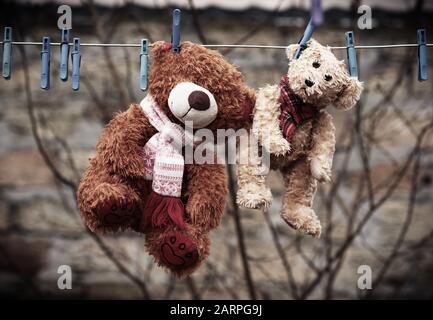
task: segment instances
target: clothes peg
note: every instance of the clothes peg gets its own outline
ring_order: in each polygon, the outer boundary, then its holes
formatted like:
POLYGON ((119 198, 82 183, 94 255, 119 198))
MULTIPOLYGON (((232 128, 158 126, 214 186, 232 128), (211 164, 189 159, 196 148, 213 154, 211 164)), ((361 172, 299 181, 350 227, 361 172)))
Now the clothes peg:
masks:
POLYGON ((45 90, 48 90, 50 87, 50 54, 51 56, 50 48, 50 38, 48 37, 43 37, 42 43, 41 58, 41 70, 40 87, 45 90))
POLYGON ((316 25, 316 27, 322 24, 323 20, 323 13, 322 9, 321 0, 311 0, 311 14, 310 12, 312 22, 315 27, 316 25))
POLYGON ((4 79, 9 80, 11 77, 11 71, 12 49, 12 28, 10 27, 5 27, 4 32, 3 53, 3 64, 2 75, 4 79))
POLYGON ((294 59, 298 59, 300 56, 303 50, 305 50, 307 47, 307 43, 310 39, 315 29, 315 26, 312 19, 311 18, 306 28, 302 37, 299 42, 298 42, 300 46, 299 46, 294 55, 294 59))
POLYGON ((357 59, 355 46, 354 31, 350 31, 345 33, 345 37, 347 50, 348 68, 350 76, 353 77, 358 78, 358 72, 357 59))
POLYGON ((73 41, 73 47, 71 56, 72 58, 72 89, 75 91, 79 90, 80 80, 80 67, 81 63, 80 44, 80 38, 74 38, 73 41))
POLYGON ((172 31, 172 52, 177 53, 181 52, 180 51, 180 28, 181 14, 181 10, 179 9, 175 9, 173 10, 172 31))
POLYGON ((68 77, 68 73, 69 53, 69 30, 67 29, 62 29, 61 37, 60 54, 60 65, 59 69, 60 75, 60 79, 63 81, 67 81, 68 77))
POLYGON ((424 29, 418 29, 417 31, 418 45, 418 81, 424 81, 428 80, 428 67, 427 62, 426 41, 426 30, 424 29))
POLYGON ((148 69, 148 40, 146 39, 142 39, 141 42, 140 64, 140 88, 142 91, 146 91, 147 87, 148 69))

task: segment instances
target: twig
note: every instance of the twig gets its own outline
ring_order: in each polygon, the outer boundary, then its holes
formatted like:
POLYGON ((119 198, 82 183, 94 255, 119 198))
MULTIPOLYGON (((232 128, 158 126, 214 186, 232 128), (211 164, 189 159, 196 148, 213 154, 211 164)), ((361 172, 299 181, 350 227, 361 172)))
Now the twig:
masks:
POLYGON ((227 276, 222 276, 218 271, 216 267, 214 266, 209 262, 208 263, 207 261, 206 266, 213 274, 216 279, 219 280, 219 281, 224 289, 228 292, 233 299, 237 300, 240 298, 239 297, 235 290, 227 284, 227 276))
POLYGON ((274 244, 286 273, 287 277, 287 282, 290 287, 293 296, 296 300, 298 297, 298 290, 296 282, 294 278, 292 269, 290 265, 284 250, 281 244, 278 233, 275 227, 272 222, 268 211, 264 208, 263 213, 265 217, 266 222, 269 228, 274 244))
POLYGON ((23 72, 24 78, 26 98, 26 103, 31 126, 31 131, 38 149, 38 150, 47 166, 56 178, 64 184, 68 186, 72 189, 76 189, 76 184, 71 180, 63 175, 54 164, 51 159, 43 145, 42 141, 38 133, 37 124, 31 93, 30 80, 27 62, 24 49, 23 47, 19 47, 19 52, 21 53, 24 73, 23 72))
MULTIPOLYGON (((115 87, 119 97, 119 102, 122 106, 126 107, 128 104, 127 94, 125 88, 121 85, 124 81, 122 80, 120 75, 109 51, 109 48, 105 47, 104 46, 103 51, 104 57, 107 68, 110 72, 112 82, 115 87)), ((87 5, 91 14, 93 23, 95 27, 96 35, 100 41, 100 42, 104 42, 104 36, 107 35, 111 36, 115 32, 106 33, 102 25, 99 17, 96 10, 93 0, 83 0, 82 2, 87 5)), ((114 28, 114 23, 110 25, 114 28)))
POLYGON ((201 297, 196 287, 196 285, 194 279, 190 276, 188 276, 185 280, 186 283, 189 290, 191 294, 191 298, 195 300, 201 300, 201 297))
POLYGON ((245 280, 248 288, 250 299, 254 300, 257 299, 256 291, 254 283, 252 277, 249 264, 247 257, 247 250, 245 244, 244 236, 238 206, 236 202, 236 193, 234 183, 234 176, 232 168, 232 165, 228 165, 227 168, 228 173, 229 191, 231 202, 233 209, 233 217, 235 221, 236 231, 243 268, 245 280))
POLYGON ((400 171, 395 174, 395 179, 390 184, 384 195, 371 206, 352 233, 350 233, 343 244, 339 248, 333 256, 330 263, 320 270, 316 277, 300 296, 301 300, 307 298, 313 290, 320 282, 324 275, 332 269, 332 265, 343 255, 350 246, 355 238, 362 230, 373 214, 393 193, 400 182, 406 171, 412 162, 416 154, 417 150, 423 141, 426 135, 433 127, 433 120, 422 128, 416 142, 415 146, 410 153, 400 171))
POLYGON ((359 148, 363 167, 364 175, 366 182, 368 193, 369 206, 372 208, 374 204, 375 200, 375 195, 373 190, 373 186, 369 162, 369 158, 364 141, 363 136, 361 124, 362 114, 362 108, 363 104, 359 104, 356 110, 356 114, 355 129, 358 139, 359 148))
POLYGON ((193 25, 199 39, 202 44, 207 44, 208 42, 202 30, 201 25, 199 21, 199 16, 196 9, 194 5, 194 1, 192 0, 188 0, 189 7, 191 12, 193 25))
MULTIPOLYGON (((31 93, 29 71, 25 52, 24 48, 19 50, 21 54, 23 64, 25 89, 26 95, 26 103, 30 120, 32 133, 36 143, 39 152, 42 156, 47 166, 57 180, 69 187, 75 195, 77 188, 76 184, 65 177, 63 175, 53 163, 43 145, 42 140, 38 132, 37 125, 31 93)), ((145 299, 150 299, 151 297, 144 282, 131 273, 122 263, 116 259, 111 251, 99 237, 87 228, 85 230, 89 235, 98 245, 103 252, 116 267, 123 274, 139 287, 145 299)))
MULTIPOLYGON (((410 226, 412 219, 415 207, 415 202, 418 189, 418 180, 420 168, 420 163, 421 157, 420 148, 419 145, 415 152, 415 160, 412 173, 411 187, 410 192, 408 205, 406 217, 396 241, 393 247, 391 252, 385 261, 377 276, 373 281, 375 288, 377 288, 380 284, 384 278, 387 272, 396 258, 403 243, 410 226)), ((371 296, 372 292, 371 290, 366 294, 366 298, 367 297, 371 296)))
MULTIPOLYGON (((244 43, 258 32, 264 27, 269 24, 273 17, 279 10, 284 0, 279 0, 273 11, 269 12, 268 16, 263 21, 252 28, 245 34, 238 39, 238 40, 234 42, 234 46, 243 44, 244 43)), ((225 55, 229 54, 233 49, 233 47, 222 51, 222 54, 225 55)))

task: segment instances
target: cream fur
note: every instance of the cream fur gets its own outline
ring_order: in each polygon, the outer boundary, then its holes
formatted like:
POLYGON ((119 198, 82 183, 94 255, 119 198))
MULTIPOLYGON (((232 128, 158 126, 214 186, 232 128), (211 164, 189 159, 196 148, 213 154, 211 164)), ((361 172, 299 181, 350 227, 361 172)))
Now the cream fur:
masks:
POLYGON ((290 83, 292 88, 303 101, 314 105, 321 109, 331 104, 340 109, 348 109, 354 106, 359 99, 362 89, 362 84, 356 78, 351 78, 346 69, 345 61, 340 61, 334 56, 329 47, 325 47, 314 40, 309 40, 307 49, 303 51, 299 59, 293 60, 293 53, 299 45, 290 45, 286 51, 289 62, 289 70, 288 74, 290 83), (312 81, 316 84, 311 87, 306 86, 305 82, 306 78, 312 81), (315 62, 319 62, 321 67, 315 68, 311 65, 315 62), (324 75, 332 76, 332 81, 326 81, 324 75))
MULTIPOLYGON (((296 130, 290 144, 283 137, 279 124, 280 106, 278 102, 280 90, 278 85, 269 85, 259 90, 255 107, 252 131, 259 141, 271 153, 271 168, 278 170, 282 173, 285 187, 281 216, 285 222, 295 229, 316 237, 320 237, 321 229, 320 221, 312 208, 314 196, 317 188, 317 182, 330 182, 332 162, 335 149, 335 129, 331 116, 323 109, 330 104, 339 109, 345 110, 354 106, 358 100, 363 89, 362 84, 356 79, 350 77, 343 61, 338 61, 329 48, 323 46, 312 39, 298 60, 292 60, 293 55, 298 45, 292 45, 288 47, 286 53, 289 60, 289 66, 288 77, 292 90, 305 102, 316 106, 319 111, 315 117, 307 121, 296 130), (310 87, 304 83, 307 79, 315 83, 310 87)), ((268 207, 271 202, 271 195, 270 190, 266 183, 266 176, 258 171, 260 159, 254 158, 246 165, 238 165, 239 189, 237 195, 237 200, 240 205, 250 208, 268 207)))
POLYGON ((279 122, 278 118, 280 113, 280 106, 278 101, 280 93, 278 85, 269 85, 259 90, 257 97, 256 104, 253 113, 254 119, 252 129, 253 134, 255 134, 261 144, 265 146, 270 153, 277 155, 283 155, 290 151, 290 144, 283 136, 279 126, 279 122))
POLYGON ((238 162, 244 165, 238 165, 238 183, 240 187, 237 193, 237 201, 239 205, 249 208, 268 208, 272 201, 272 195, 270 190, 266 183, 266 172, 263 172, 263 168, 261 165, 259 157, 247 158, 253 156, 248 152, 241 152, 237 155, 240 157, 238 162))

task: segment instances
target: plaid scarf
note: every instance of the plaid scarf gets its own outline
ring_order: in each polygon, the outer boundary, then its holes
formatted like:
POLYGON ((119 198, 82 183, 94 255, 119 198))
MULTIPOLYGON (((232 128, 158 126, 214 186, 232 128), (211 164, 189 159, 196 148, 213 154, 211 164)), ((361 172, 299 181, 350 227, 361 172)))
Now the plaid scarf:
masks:
POLYGON ((316 109, 311 105, 304 103, 293 91, 290 87, 288 76, 284 75, 280 82, 280 95, 279 99, 280 107, 281 111, 279 119, 280 123, 280 128, 282 132, 285 139, 290 142, 294 135, 297 128, 300 126, 306 121, 313 118, 316 113, 316 109))

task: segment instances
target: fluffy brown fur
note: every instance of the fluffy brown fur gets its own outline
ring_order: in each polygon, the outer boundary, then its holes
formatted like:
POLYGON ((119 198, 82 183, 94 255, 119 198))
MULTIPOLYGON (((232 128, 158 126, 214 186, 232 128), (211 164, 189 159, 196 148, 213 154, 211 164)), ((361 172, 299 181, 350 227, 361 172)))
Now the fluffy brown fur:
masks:
MULTIPOLYGON (((127 111, 117 114, 104 130, 98 142, 96 156, 90 160, 90 165, 83 176, 78 192, 78 203, 83 218, 90 229, 98 233, 114 232, 127 229, 139 230, 139 224, 143 214, 143 203, 151 190, 151 183, 145 180, 142 153, 144 145, 156 132, 138 105, 133 103, 127 111)), ((189 81, 208 89, 214 96, 218 105, 218 116, 208 127, 216 133, 216 129, 241 128, 248 127, 251 121, 249 115, 255 102, 255 92, 246 86, 240 73, 235 67, 225 61, 219 53, 188 42, 182 43, 180 54, 173 54, 165 42, 157 42, 152 45, 148 92, 173 122, 180 123, 170 112, 167 102, 169 94, 173 87, 180 82, 189 81)), ((182 198, 185 204, 187 228, 185 232, 193 241, 194 246, 190 248, 178 243, 172 232, 178 231, 174 226, 151 230, 146 235, 146 248, 159 265, 166 267, 178 276, 190 274, 199 266, 209 253, 209 243, 208 232, 219 224, 224 208, 227 190, 225 166, 221 165, 203 164, 185 165, 184 182, 182 198), (180 255, 185 254, 185 265, 168 264, 163 255, 162 245, 170 244, 173 253, 180 255), (191 260, 196 254, 198 259, 191 260)))
MULTIPOLYGON (((311 40, 299 59, 291 60, 298 45, 288 46, 287 53, 289 60, 288 78, 292 89, 303 101, 316 107, 318 111, 314 117, 301 125, 296 131, 290 143, 283 136, 279 125, 280 105, 278 101, 280 94, 280 89, 278 85, 267 86, 259 90, 255 107, 252 131, 264 145, 271 155, 271 169, 279 170, 283 175, 285 190, 281 215, 284 220, 293 228, 319 238, 321 231, 320 222, 312 208, 313 200, 317 187, 317 182, 329 182, 331 178, 331 169, 335 146, 335 130, 331 116, 323 109, 332 103, 336 108, 345 110, 354 106, 359 99, 362 89, 362 84, 356 79, 350 77, 343 61, 338 61, 329 49, 315 41, 311 40), (306 79, 315 82, 311 87, 306 85, 306 79)), ((240 205, 251 208, 269 207, 272 199, 271 192, 265 183, 266 175, 258 172, 259 159, 255 159, 248 165, 238 165, 239 186, 237 200, 240 205)))

